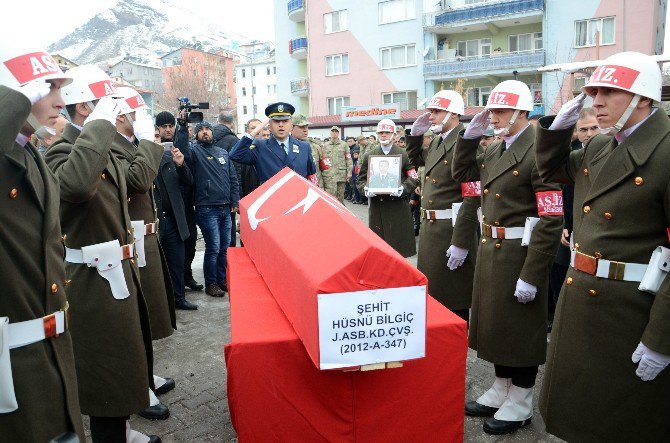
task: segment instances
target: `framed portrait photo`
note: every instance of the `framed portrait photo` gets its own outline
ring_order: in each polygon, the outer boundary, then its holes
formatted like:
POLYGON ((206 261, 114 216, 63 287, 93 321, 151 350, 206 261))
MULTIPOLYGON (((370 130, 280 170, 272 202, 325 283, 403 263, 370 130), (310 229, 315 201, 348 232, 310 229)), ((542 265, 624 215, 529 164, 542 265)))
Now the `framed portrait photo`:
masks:
POLYGON ((401 155, 370 155, 368 159, 368 163, 367 184, 368 190, 377 194, 389 194, 397 191, 401 184, 401 170, 402 162, 401 155))

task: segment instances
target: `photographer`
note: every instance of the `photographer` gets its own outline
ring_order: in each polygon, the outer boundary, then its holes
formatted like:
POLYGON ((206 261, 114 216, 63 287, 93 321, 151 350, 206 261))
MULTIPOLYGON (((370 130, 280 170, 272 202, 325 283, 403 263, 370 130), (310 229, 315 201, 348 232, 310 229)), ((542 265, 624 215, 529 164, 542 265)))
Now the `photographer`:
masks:
MULTIPOLYGON (((194 198, 196 221, 201 230, 205 241, 204 273, 207 294, 216 297, 223 297, 227 291, 226 276, 227 249, 230 242, 231 220, 231 213, 238 210, 239 191, 236 171, 225 149, 213 145, 212 127, 207 121, 196 124, 194 131, 197 142, 182 149, 194 179, 194 198)), ((177 140, 182 143, 184 130, 179 128, 177 140)), ((187 118, 183 110, 180 118, 187 118)))

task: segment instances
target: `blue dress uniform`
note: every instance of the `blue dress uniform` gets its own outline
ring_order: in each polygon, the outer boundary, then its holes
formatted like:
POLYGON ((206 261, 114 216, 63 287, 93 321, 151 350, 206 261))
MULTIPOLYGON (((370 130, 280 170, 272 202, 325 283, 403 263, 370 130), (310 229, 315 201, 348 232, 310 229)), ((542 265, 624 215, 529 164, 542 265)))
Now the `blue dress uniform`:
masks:
MULTIPOLYGON (((255 166, 260 183, 265 182, 285 167, 287 167, 316 184, 316 167, 313 161, 310 144, 290 136, 284 143, 287 149, 282 148, 279 141, 272 135, 267 139, 253 139, 247 135, 239 140, 230 151, 230 159, 235 162, 255 166)), ((289 120, 295 109, 291 104, 279 102, 269 105, 265 111, 266 116, 274 120, 289 120)))

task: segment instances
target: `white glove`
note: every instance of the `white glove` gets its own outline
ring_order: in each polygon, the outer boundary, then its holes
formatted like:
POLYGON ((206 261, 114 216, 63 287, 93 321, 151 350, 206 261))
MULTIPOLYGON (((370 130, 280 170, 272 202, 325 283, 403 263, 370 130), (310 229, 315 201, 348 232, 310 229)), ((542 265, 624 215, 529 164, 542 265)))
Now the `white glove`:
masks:
POLYGON ((392 192, 391 191, 390 196, 397 197, 401 197, 403 193, 405 187, 401 186, 394 192, 392 192))
POLYGON ((84 121, 84 125, 92 121, 98 120, 102 120, 109 121, 112 125, 116 125, 116 119, 119 110, 118 105, 116 100, 110 97, 102 97, 98 102, 94 109, 84 121))
POLYGON ((431 126, 431 124, 429 121, 430 116, 430 112, 426 112, 419 117, 413 124, 411 128, 410 135, 415 136, 423 135, 431 126))
POLYGON ((520 303, 525 304, 534 300, 537 290, 535 286, 531 285, 520 279, 518 279, 514 295, 520 303))
POLYGON ((446 252, 446 256, 448 259, 447 267, 451 270, 454 270, 463 265, 464 262, 468 254, 468 250, 459 247, 454 245, 451 245, 446 252))
POLYGON ((135 120, 133 123, 133 130, 135 137, 139 140, 146 140, 153 141, 155 132, 154 123, 152 119, 149 115, 144 109, 140 111, 136 111, 135 120))
POLYGON ((476 139, 481 137, 489 126, 489 111, 485 109, 474 116, 468 125, 463 136, 464 139, 476 139))
POLYGON ((563 105, 548 130, 562 130, 567 129, 576 124, 579 117, 579 114, 584 105, 584 101, 586 97, 586 93, 582 93, 575 97, 563 105))
POLYGON ((643 381, 652 381, 670 362, 670 356, 659 353, 650 349, 640 342, 636 349, 632 355, 632 359, 633 363, 639 363, 636 373, 643 381))
POLYGON ((50 92, 51 88, 51 84, 43 80, 38 79, 33 81, 29 82, 22 86, 16 87, 14 89, 26 96, 30 101, 32 105, 33 105, 43 98, 47 96, 50 92))
POLYGON ((368 190, 368 187, 364 187, 364 195, 367 197, 372 198, 370 197, 375 197, 376 195, 375 193, 368 190))

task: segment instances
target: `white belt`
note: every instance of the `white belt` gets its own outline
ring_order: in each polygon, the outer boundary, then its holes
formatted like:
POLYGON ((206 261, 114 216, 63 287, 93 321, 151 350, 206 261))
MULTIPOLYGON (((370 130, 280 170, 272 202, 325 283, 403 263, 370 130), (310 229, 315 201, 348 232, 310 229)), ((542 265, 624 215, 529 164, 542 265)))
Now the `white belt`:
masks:
POLYGON ((69 307, 66 301, 65 308, 56 312, 41 318, 19 322, 9 324, 9 349, 17 348, 35 343, 48 338, 56 336, 65 332, 67 328, 66 319, 66 314, 69 307))
POLYGON ((487 236, 491 238, 498 239, 522 239, 524 234, 525 227, 507 227, 509 228, 492 226, 488 224, 483 224, 482 229, 482 233, 487 236))
POLYGON ((447 219, 451 219, 453 213, 452 209, 436 210, 426 210, 422 208, 421 212, 424 219, 433 220, 447 219))
POLYGON ((648 264, 627 263, 607 260, 582 254, 572 250, 571 253, 571 266, 575 269, 599 278, 604 278, 608 279, 637 282, 641 282, 648 267, 648 264), (579 263, 575 264, 576 254, 580 254, 579 263), (595 274, 593 271, 593 264, 595 260, 595 274))
MULTIPOLYGON (((86 263, 83 258, 83 254, 82 249, 72 249, 65 246, 65 261, 70 263, 77 264, 81 264, 86 263)), ((133 258, 134 254, 134 244, 128 244, 121 247, 122 259, 128 259, 133 258)))
POLYGON ((148 235, 155 234, 157 233, 158 225, 156 222, 152 222, 154 223, 149 223, 145 225, 145 230, 144 235, 148 235))

